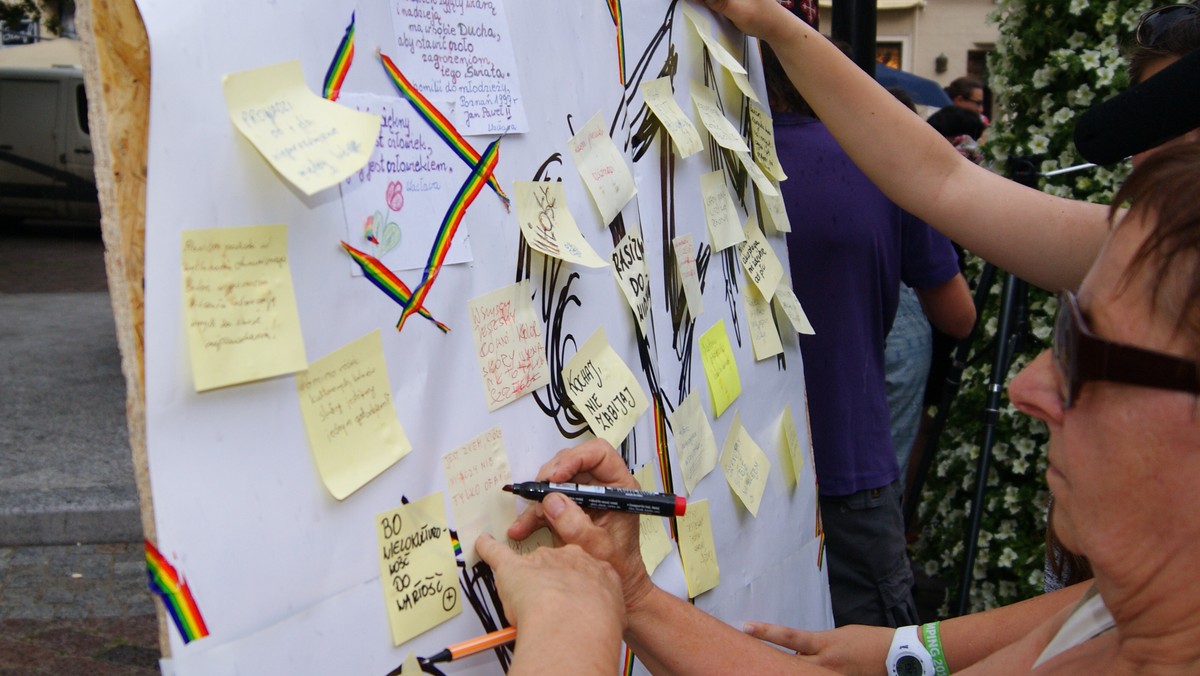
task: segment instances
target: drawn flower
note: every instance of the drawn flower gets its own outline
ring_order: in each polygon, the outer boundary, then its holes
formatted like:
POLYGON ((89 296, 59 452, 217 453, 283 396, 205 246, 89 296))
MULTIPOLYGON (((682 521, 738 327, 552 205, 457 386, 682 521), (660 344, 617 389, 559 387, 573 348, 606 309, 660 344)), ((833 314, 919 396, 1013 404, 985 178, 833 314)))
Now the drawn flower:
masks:
POLYGON ((403 184, 399 181, 389 182, 386 192, 386 202, 390 210, 396 212, 400 211, 404 205, 403 184))

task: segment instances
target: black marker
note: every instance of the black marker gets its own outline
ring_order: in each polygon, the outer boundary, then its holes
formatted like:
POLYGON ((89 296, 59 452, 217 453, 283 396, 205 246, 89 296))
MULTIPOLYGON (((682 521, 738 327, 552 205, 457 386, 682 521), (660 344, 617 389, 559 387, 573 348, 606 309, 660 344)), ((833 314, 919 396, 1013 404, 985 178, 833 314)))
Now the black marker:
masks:
POLYGON ((663 516, 684 516, 686 509, 686 499, 677 495, 611 487, 582 485, 570 483, 533 482, 504 485, 503 490, 531 500, 541 501, 550 493, 560 493, 587 509, 612 510, 639 514, 663 516))

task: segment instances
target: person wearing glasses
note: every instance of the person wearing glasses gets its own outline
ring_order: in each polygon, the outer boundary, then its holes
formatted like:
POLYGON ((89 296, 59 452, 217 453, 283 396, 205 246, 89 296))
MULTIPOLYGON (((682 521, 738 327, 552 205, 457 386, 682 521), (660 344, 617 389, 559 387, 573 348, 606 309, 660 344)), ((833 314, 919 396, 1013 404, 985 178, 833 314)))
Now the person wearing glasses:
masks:
POLYGON ((986 125, 986 118, 984 114, 985 103, 984 86, 980 79, 970 76, 964 76, 955 79, 946 87, 945 91, 951 100, 953 105, 975 113, 986 125))

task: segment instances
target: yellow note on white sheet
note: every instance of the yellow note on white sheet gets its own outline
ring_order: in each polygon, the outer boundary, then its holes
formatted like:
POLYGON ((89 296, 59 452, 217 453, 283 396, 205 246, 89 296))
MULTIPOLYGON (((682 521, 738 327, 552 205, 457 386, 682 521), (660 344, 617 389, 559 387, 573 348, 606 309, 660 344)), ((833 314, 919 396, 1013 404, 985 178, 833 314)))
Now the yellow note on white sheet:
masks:
POLYGON ((696 248, 693 234, 685 234, 672 239, 672 245, 674 250, 676 265, 690 315, 693 319, 700 315, 704 309, 703 298, 699 280, 699 274, 696 259, 696 248))
POLYGON ((684 14, 695 29, 698 35, 715 60, 732 73, 746 74, 747 70, 722 44, 711 35, 708 22, 692 7, 687 2, 680 3, 684 14))
POLYGON ((797 487, 803 468, 803 450, 795 423, 795 419, 789 404, 784 410, 781 419, 781 429, 783 440, 783 456, 786 460, 790 470, 784 472, 788 484, 793 488, 797 487))
POLYGON ((605 226, 611 223, 637 192, 632 174, 624 158, 606 130, 603 114, 598 111, 570 140, 569 145, 578 171, 600 211, 605 226))
POLYGON ((676 408, 670 417, 671 428, 679 456, 684 483, 687 494, 691 495, 699 481, 716 467, 718 456, 718 450, 711 426, 701 404, 698 392, 694 389, 676 408))
POLYGON ((720 581, 720 572, 714 543, 708 499, 689 502, 685 515, 677 519, 679 534, 679 549, 686 579, 689 598, 694 598, 718 585, 720 581))
POLYGON ((299 61, 295 60, 270 66, 225 75, 223 84, 227 107, 234 126, 282 176, 307 195, 334 186, 364 166, 373 152, 381 123, 380 116, 358 111, 322 98, 308 89, 299 61))
POLYGON ((754 104, 749 105, 749 114, 751 130, 751 142, 754 152, 754 158, 764 171, 777 181, 785 181, 787 177, 778 159, 774 135, 773 122, 769 112, 754 104))
POLYGON ((467 304, 485 398, 489 412, 506 405, 550 382, 550 372, 545 351, 542 327, 533 308, 528 280, 523 280, 471 299, 467 304))
POLYGON ((599 328, 567 363, 562 372, 568 395, 576 410, 584 416, 596 436, 605 439, 614 447, 619 446, 631 430, 639 417, 648 407, 648 399, 631 371, 609 344, 603 328, 599 328))
POLYGON ((625 235, 617 244, 610 255, 614 277, 634 316, 640 333, 644 337, 649 337, 651 306, 649 273, 645 259, 645 245, 638 228, 629 226, 625 235))
POLYGON ((724 171, 718 170, 701 175, 700 180, 701 195, 712 248, 718 252, 745 240, 745 233, 741 225, 740 218, 725 183, 724 171))
POLYGON ((725 442, 721 458, 721 463, 727 482, 752 515, 756 516, 759 508, 770 468, 769 460, 761 449, 754 441, 741 423, 739 414, 736 414, 725 442))
POLYGON ((335 498, 341 501, 409 453, 412 447, 396 415, 383 351, 380 330, 376 330, 313 363, 306 371, 297 374, 296 383, 306 430, 318 471, 326 487, 335 498))
MULTIPOLYGON (((652 515, 641 515, 639 519, 640 551, 648 574, 652 574, 670 552, 672 547, 663 517, 652 515)), ((634 474, 642 490, 659 493, 660 489, 653 462, 648 462, 634 474)))
POLYGON ((752 214, 745 225, 745 241, 739 245, 738 253, 743 269, 765 299, 773 298, 783 274, 782 265, 771 246, 759 228, 752 214))
POLYGON ((726 117, 719 106, 716 92, 710 88, 693 82, 691 92, 692 98, 702 123, 717 144, 728 149, 741 152, 749 152, 749 147, 738 131, 726 117))
POLYGON ((779 283, 776 288, 774 299, 798 333, 809 335, 815 335, 815 331, 806 315, 800 302, 793 290, 787 283, 779 283))
POLYGON ((393 510, 377 514, 375 518, 380 557, 380 575, 393 644, 398 646, 433 627, 460 614, 462 607, 454 549, 446 520, 442 492, 437 492, 393 510))
MULTIPOLYGON (((792 232, 790 221, 782 195, 777 191, 774 196, 760 191, 759 196, 759 203, 762 208, 764 219, 764 229, 769 227, 778 233, 792 232)), ((780 187, 776 184, 772 185, 778 191, 780 187)))
POLYGON ((670 77, 663 77, 654 80, 643 82, 639 88, 647 105, 667 131, 674 143, 680 158, 686 158, 699 151, 703 148, 702 140, 694 125, 674 98, 670 77))
POLYGON ((184 318, 194 385, 198 392, 295 372, 308 367, 288 259, 288 233, 285 225, 260 226, 186 230, 182 234, 182 260, 184 318))
POLYGON ((714 407, 714 417, 719 417, 741 393, 741 386, 735 357, 722 318, 700 337, 698 342, 702 362, 714 407))
POLYGON ((507 528, 517 518, 515 498, 501 487, 512 482, 501 429, 493 427, 443 456, 442 463, 452 513, 467 567, 471 568, 480 560, 475 550, 476 539, 486 532, 498 540, 505 541, 507 528))
POLYGON ((772 357, 783 352, 783 347, 778 329, 772 313, 771 305, 754 285, 750 283, 747 275, 747 284, 743 291, 742 296, 747 313, 748 327, 755 358, 758 361, 772 357))
POLYGON ((542 253, 565 261, 595 268, 607 266, 607 261, 600 257, 584 237, 570 211, 561 182, 538 182, 514 181, 513 186, 513 197, 517 207, 517 218, 526 242, 534 249, 542 253))
POLYGON ((752 158, 748 152, 735 151, 736 155, 759 192, 769 196, 779 194, 778 190, 773 182, 752 158))

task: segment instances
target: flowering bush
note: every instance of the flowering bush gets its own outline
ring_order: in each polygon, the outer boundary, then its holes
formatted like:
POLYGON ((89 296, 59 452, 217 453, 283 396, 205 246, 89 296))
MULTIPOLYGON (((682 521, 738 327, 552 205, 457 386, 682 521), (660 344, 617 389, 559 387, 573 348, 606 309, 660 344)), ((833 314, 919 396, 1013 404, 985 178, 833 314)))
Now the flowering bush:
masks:
MULTIPOLYGON (((1125 60, 1120 47, 1132 41, 1131 34, 1146 3, 1129 0, 999 0, 990 20, 1001 26, 996 49, 989 57, 989 83, 997 115, 986 135, 985 154, 999 171, 1009 157, 1033 157, 1033 166, 1042 174, 1084 163, 1075 149, 1072 136, 1076 117, 1089 107, 1113 95, 1126 85, 1125 60)), ((1045 516, 1048 494, 1044 479, 1046 430, 1041 422, 1017 413, 1005 396, 1002 400, 986 487, 986 499, 968 608, 973 612, 1017 601, 1041 593, 1043 581, 1045 516)), ((941 440, 941 450, 930 471, 919 514, 924 527, 913 554, 926 573, 950 583, 946 601, 956 593, 964 559, 964 534, 968 523, 982 438, 986 387, 992 367, 1000 298, 998 278, 981 317, 974 348, 941 440)), ((1089 169, 1038 180, 1041 190, 1064 197, 1108 203, 1127 173, 1128 167, 1089 169)), ((1028 298, 1028 331, 1021 341, 1009 378, 1049 343, 1057 301, 1042 290, 1031 289, 1028 298)), ((983 264, 975 258, 964 273, 975 281, 983 264)))

